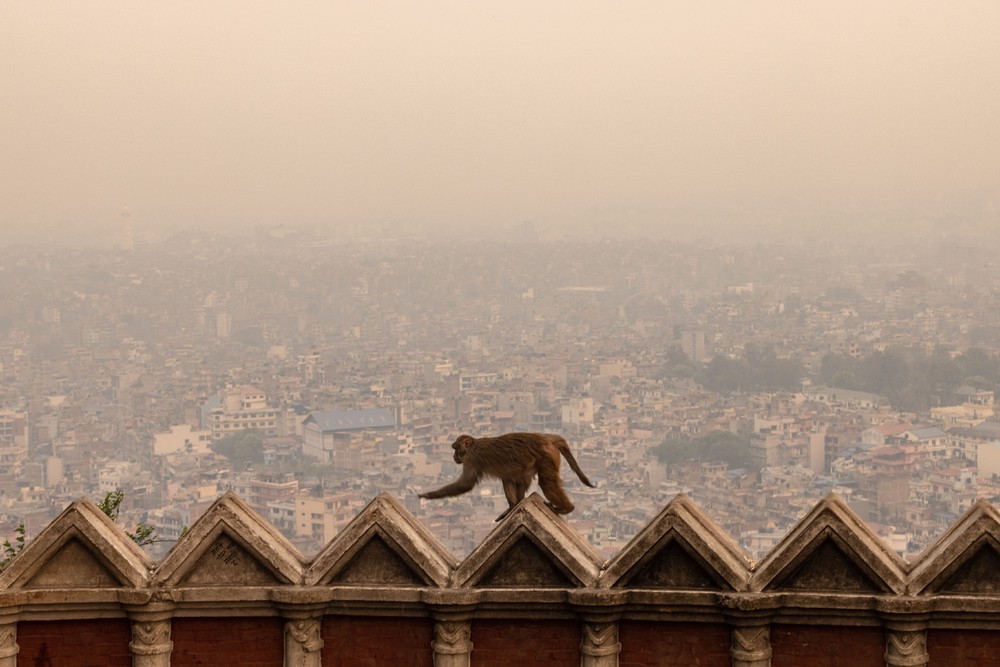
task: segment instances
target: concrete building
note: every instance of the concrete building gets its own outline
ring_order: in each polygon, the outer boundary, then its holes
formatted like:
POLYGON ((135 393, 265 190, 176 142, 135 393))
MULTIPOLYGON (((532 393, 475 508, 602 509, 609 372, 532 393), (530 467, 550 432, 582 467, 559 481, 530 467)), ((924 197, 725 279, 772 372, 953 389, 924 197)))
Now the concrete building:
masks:
POLYGON ((157 456, 180 452, 189 452, 197 454, 206 454, 209 450, 209 446, 213 439, 213 432, 209 429, 196 429, 188 424, 172 425, 167 433, 159 433, 154 435, 153 454, 157 456))
POLYGON ((12 445, 28 447, 31 445, 29 436, 28 421, 28 412, 21 410, 0 410, 0 443, 4 443, 12 445))
POLYGON ((352 448, 358 447, 358 436, 365 432, 388 432, 396 427, 396 418, 391 410, 383 408, 372 408, 356 410, 336 410, 313 412, 302 422, 303 436, 303 454, 321 461, 341 465, 346 465, 351 457, 352 448))
POLYGON ((278 408, 269 407, 265 393, 256 387, 247 385, 228 389, 221 404, 208 410, 206 414, 207 426, 211 432, 213 441, 244 430, 255 430, 267 435, 281 435, 284 429, 284 412, 278 408))

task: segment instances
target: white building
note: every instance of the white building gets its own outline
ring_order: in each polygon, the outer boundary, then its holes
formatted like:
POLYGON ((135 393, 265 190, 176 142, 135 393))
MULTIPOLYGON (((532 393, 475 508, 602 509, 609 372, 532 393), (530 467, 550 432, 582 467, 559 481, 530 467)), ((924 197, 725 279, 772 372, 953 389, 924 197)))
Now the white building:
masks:
POLYGON ((280 435, 285 432, 284 413, 278 408, 268 407, 265 393, 261 390, 248 385, 228 389, 221 405, 209 409, 206 415, 207 427, 211 431, 213 441, 246 430, 255 430, 267 435, 280 435))
POLYGON ((189 424, 172 425, 169 432, 154 434, 153 454, 159 456, 185 451, 196 454, 206 454, 209 450, 209 445, 212 441, 212 431, 208 429, 196 429, 189 424))

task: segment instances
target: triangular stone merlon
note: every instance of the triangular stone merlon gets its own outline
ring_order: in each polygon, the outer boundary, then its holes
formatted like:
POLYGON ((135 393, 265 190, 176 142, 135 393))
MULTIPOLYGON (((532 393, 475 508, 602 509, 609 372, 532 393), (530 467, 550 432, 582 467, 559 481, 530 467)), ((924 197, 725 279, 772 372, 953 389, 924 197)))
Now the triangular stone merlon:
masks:
POLYGON ((817 504, 751 572, 749 590, 757 593, 783 579, 793 568, 799 567, 824 540, 824 534, 836 537, 839 546, 847 557, 870 575, 874 584, 896 594, 902 594, 906 588, 908 566, 905 561, 894 552, 838 497, 832 493, 817 504))
POLYGON ((0 590, 23 586, 57 556, 62 548, 74 539, 81 543, 124 587, 143 587, 148 584, 153 562, 126 534, 89 499, 82 498, 73 502, 32 540, 0 575, 0 590))
POLYGON ((580 587, 590 587, 595 584, 604 561, 585 540, 562 519, 557 516, 547 507, 537 493, 533 493, 516 506, 498 525, 477 548, 473 550, 454 572, 451 579, 451 587, 474 587, 491 568, 521 539, 529 539, 550 558, 553 565, 563 572, 580 587))
POLYGON ((457 563, 451 553, 393 497, 387 494, 380 494, 367 506, 322 550, 316 555, 307 568, 304 579, 306 585, 317 585, 328 580, 346 567, 354 556, 358 554, 373 536, 378 536, 423 579, 431 585, 445 587, 457 563))
POLYGON ((944 579, 958 569, 973 554, 969 553, 988 535, 1000 544, 1000 512, 985 499, 980 499, 920 554, 911 569, 908 585, 908 593, 915 595, 932 591, 944 579))
POLYGON ((601 574, 598 586, 602 588, 611 588, 622 582, 623 578, 631 576, 637 566, 648 560, 671 539, 682 540, 714 573, 717 578, 726 582, 733 591, 745 591, 749 580, 750 561, 732 539, 693 502, 683 494, 679 494, 609 562, 606 568, 601 574))
POLYGON ((218 499, 195 523, 170 551, 156 569, 154 576, 155 584, 176 586, 221 536, 225 535, 254 558, 258 565, 272 573, 277 580, 287 584, 300 584, 304 570, 304 559, 289 541, 231 491, 218 499))

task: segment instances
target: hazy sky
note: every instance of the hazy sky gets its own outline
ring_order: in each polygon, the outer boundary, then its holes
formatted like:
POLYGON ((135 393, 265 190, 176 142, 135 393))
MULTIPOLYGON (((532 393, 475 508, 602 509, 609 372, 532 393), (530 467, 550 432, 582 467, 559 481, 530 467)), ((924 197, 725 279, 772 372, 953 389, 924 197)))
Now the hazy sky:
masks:
POLYGON ((121 207, 128 204, 138 225, 218 228, 263 224, 360 224, 385 220, 456 224, 501 224, 528 219, 544 225, 639 214, 654 223, 673 210, 733 201, 806 201, 819 208, 844 199, 883 201, 941 196, 991 198, 1000 188, 1000 3, 995 0, 942 2, 906 0, 677 2, 511 1, 135 2, 0 2, 0 225, 6 230, 63 227, 113 234, 121 207))

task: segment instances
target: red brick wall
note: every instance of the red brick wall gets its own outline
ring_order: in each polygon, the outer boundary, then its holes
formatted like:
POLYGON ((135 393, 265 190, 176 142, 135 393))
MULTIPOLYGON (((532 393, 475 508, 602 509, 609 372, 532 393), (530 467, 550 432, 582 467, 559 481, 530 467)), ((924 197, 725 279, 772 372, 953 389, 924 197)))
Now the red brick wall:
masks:
POLYGON ((782 625, 771 626, 772 667, 885 667, 885 632, 879 627, 782 625))
POLYGON ((327 667, 433 667, 433 620, 425 618, 326 616, 323 621, 321 630, 324 643, 322 654, 322 666, 327 667))
POLYGON ((649 621, 622 620, 619 625, 619 640, 622 645, 619 661, 620 667, 731 667, 730 649, 731 637, 729 626, 721 624, 699 623, 669 623, 649 621))
POLYGON ((259 617, 237 618, 192 618, 182 617, 172 619, 171 638, 174 644, 171 659, 171 667, 205 666, 220 667, 274 667, 283 663, 284 655, 284 622, 281 618, 259 617))
POLYGON ((52 621, 24 621, 17 624, 17 642, 20 648, 17 658, 17 667, 32 667, 39 665, 58 667, 130 667, 132 663, 129 645, 131 638, 131 625, 128 619, 102 619, 98 620, 52 621))
POLYGON ((578 621, 541 620, 478 619, 472 621, 472 634, 473 650, 471 656, 471 667, 537 667, 541 665, 548 667, 579 667, 580 661, 579 648, 582 636, 582 628, 578 621))
POLYGON ((949 630, 933 629, 928 631, 927 646, 931 665, 945 665, 949 667, 976 667, 995 664, 1000 660, 1000 633, 993 631, 961 630, 949 630))

